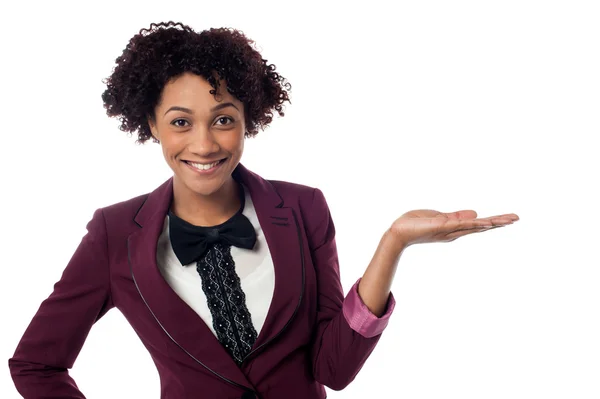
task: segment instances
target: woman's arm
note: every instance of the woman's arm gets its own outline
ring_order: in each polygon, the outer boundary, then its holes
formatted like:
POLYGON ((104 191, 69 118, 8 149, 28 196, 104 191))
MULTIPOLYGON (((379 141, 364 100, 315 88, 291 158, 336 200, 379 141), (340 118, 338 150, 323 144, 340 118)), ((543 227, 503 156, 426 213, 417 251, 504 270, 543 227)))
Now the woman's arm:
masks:
POLYGON ((341 390, 352 381, 374 348, 395 306, 395 300, 390 290, 400 255, 408 246, 420 243, 452 241, 465 235, 481 232, 511 224, 520 218, 515 214, 506 214, 477 219, 477 213, 471 209, 447 213, 424 209, 407 212, 395 221, 383 236, 373 258, 363 276, 354 285, 347 296, 343 297, 340 281, 338 259, 335 241, 335 229, 324 196, 320 190, 315 189, 311 211, 321 216, 321 222, 309 229, 309 244, 317 273, 319 297, 318 324, 316 338, 312 348, 313 369, 316 380, 335 390, 341 390))
POLYGON ((98 208, 87 225, 88 232, 83 238, 49 297, 43 301, 21 339, 12 358, 8 359, 11 376, 18 391, 25 399, 44 398, 85 398, 68 372, 73 365, 93 324, 114 306, 110 293, 106 227, 102 210, 98 208))
POLYGON ((358 293, 362 301, 365 305, 375 316, 380 317, 384 314, 391 291, 391 287, 392 283, 400 257, 406 246, 396 241, 389 230, 383 236, 373 257, 358 286, 358 293))

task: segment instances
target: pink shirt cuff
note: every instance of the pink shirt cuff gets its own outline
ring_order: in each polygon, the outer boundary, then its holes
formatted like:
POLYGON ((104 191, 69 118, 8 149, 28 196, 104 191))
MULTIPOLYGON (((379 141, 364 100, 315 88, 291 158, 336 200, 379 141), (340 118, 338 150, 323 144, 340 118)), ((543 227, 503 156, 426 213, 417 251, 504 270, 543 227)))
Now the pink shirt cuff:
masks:
POLYGON ((375 336, 381 334, 386 327, 390 316, 395 306, 395 300, 392 293, 390 292, 385 312, 380 318, 374 315, 364 303, 358 293, 358 286, 361 279, 360 277, 352 287, 344 300, 342 308, 344 317, 351 328, 358 333, 366 338, 370 338, 375 336))

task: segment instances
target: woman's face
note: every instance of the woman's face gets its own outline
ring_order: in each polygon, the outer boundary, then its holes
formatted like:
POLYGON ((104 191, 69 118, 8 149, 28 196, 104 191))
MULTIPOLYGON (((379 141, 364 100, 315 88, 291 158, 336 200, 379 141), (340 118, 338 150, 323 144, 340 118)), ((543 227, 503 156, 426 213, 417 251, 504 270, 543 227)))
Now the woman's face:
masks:
POLYGON ((165 159, 173 171, 176 184, 182 188, 186 187, 199 195, 208 196, 218 191, 231 178, 231 174, 240 161, 244 146, 245 121, 243 104, 227 91, 225 81, 221 80, 216 101, 210 92, 213 88, 204 78, 192 73, 186 72, 165 85, 160 102, 155 109, 155 121, 148 120, 153 136, 160 141, 165 159))

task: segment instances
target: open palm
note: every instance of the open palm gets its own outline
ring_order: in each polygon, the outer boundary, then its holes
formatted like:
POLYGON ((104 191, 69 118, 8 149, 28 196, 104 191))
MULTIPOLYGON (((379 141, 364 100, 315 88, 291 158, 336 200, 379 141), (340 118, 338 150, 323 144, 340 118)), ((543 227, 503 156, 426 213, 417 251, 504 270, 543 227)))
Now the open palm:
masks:
POLYGON ((406 246, 419 243, 438 242, 450 242, 457 238, 468 234, 485 231, 495 228, 511 224, 520 218, 515 214, 506 214, 477 219, 477 213, 473 210, 464 210, 448 213, 444 213, 433 210, 424 209, 410 211, 404 214, 394 222, 390 230, 406 246))

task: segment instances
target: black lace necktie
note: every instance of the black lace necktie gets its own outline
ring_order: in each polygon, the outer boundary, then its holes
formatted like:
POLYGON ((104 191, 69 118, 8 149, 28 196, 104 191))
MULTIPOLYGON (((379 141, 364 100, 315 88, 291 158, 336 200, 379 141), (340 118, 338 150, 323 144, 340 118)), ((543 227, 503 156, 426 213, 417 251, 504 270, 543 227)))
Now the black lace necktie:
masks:
POLYGON ((250 221, 242 212, 244 208, 244 196, 240 186, 242 205, 240 209, 232 218, 220 225, 209 227, 192 225, 169 211, 169 237, 175 254, 183 266, 196 261, 196 268, 202 280, 202 285, 212 317, 212 323, 218 339, 239 366, 246 355, 251 349, 258 335, 252 323, 251 316, 246 305, 245 295, 241 288, 240 279, 235 270, 235 263, 230 253, 231 245, 252 250, 256 241, 256 233, 250 221))

